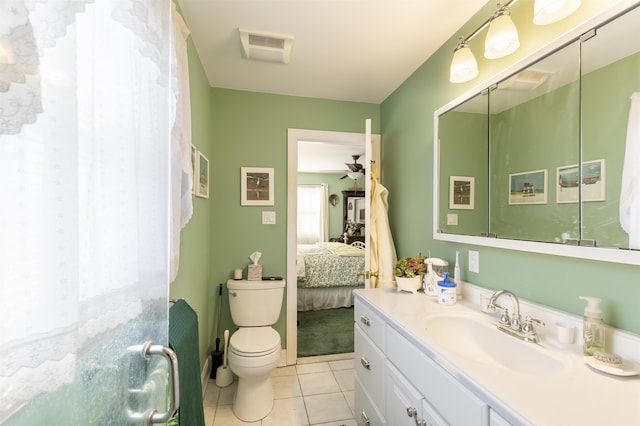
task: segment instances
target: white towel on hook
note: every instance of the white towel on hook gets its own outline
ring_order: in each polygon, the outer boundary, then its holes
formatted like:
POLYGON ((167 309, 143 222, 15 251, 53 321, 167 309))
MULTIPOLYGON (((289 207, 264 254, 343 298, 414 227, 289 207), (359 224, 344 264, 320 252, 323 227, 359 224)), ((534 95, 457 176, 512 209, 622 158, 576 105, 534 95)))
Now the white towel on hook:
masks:
POLYGON ((631 105, 629 114, 626 143, 621 185, 620 204, 619 214, 621 226, 628 235, 630 248, 640 249, 640 92, 634 92, 631 96, 631 105))

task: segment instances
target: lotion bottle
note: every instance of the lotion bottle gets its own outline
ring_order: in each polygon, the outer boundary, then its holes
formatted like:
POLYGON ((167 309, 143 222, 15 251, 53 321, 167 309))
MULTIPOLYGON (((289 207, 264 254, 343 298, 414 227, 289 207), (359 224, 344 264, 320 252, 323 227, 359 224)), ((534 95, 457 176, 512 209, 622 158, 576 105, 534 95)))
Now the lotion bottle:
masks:
POLYGON ((601 298, 591 297, 579 296, 580 299, 587 301, 587 305, 584 310, 583 335, 583 353, 588 356, 592 356, 596 352, 605 352, 605 327, 602 318, 602 311, 599 306, 601 298))

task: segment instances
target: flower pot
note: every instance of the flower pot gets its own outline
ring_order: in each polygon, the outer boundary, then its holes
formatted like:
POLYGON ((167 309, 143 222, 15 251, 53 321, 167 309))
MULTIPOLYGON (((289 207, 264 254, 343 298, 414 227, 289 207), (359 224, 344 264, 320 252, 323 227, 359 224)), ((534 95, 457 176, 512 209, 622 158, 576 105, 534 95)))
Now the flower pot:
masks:
POLYGON ((411 292, 415 294, 422 286, 422 275, 418 275, 414 277, 395 277, 396 282, 398 291, 404 291, 411 292))

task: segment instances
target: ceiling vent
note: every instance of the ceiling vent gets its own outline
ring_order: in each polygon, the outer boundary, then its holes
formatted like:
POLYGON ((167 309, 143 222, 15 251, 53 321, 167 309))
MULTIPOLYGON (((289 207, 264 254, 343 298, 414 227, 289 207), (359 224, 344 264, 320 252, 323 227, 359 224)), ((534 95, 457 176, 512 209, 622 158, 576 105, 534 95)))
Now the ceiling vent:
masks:
POLYGON ((275 62, 287 64, 290 62, 294 39, 292 36, 239 29, 240 37, 244 53, 246 58, 270 62, 275 62))

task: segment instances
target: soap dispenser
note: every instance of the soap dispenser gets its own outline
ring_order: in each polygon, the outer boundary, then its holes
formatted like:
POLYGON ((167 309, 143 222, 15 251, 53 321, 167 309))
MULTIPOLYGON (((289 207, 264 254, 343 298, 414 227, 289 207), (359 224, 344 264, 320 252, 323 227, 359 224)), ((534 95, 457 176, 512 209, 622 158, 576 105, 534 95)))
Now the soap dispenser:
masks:
POLYGON ((580 296, 580 299, 587 301, 587 305, 584 310, 583 335, 583 351, 585 355, 591 356, 596 352, 605 352, 605 327, 602 321, 602 311, 599 306, 601 298, 580 296))

